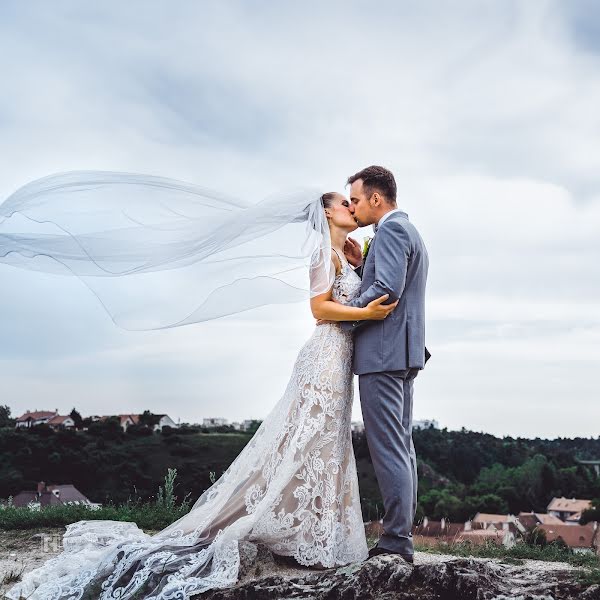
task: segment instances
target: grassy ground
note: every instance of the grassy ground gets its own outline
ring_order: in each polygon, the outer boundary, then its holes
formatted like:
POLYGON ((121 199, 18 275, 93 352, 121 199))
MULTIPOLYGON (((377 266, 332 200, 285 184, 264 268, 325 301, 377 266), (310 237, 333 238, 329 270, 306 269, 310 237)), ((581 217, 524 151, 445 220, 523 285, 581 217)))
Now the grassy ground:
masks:
POLYGON ((488 541, 484 544, 478 545, 467 542, 441 543, 435 546, 416 545, 415 550, 421 552, 438 554, 442 553, 462 557, 489 558, 497 559, 506 564, 521 565, 526 565, 528 560, 544 561, 565 563, 577 568, 576 578, 585 585, 600 584, 600 557, 594 554, 583 554, 573 552, 570 548, 550 543, 545 546, 535 546, 520 542, 509 548, 488 541))
MULTIPOLYGON (((551 543, 544 546, 534 546, 519 542, 509 549, 487 540, 485 544, 478 545, 467 542, 441 542, 432 546, 415 544, 415 551, 431 554, 442 554, 460 557, 489 558, 496 559, 505 564, 524 565, 529 560, 566 563, 578 569, 576 577, 585 585, 600 584, 600 557, 596 555, 576 553, 567 547, 551 543)), ((367 541, 369 548, 373 547, 377 542, 377 538, 369 537, 367 541)))
POLYGON ((422 552, 449 554, 464 557, 496 558, 501 559, 509 559, 515 564, 524 560, 536 560, 556 562, 564 562, 574 566, 593 568, 600 567, 600 562, 598 556, 591 554, 585 554, 575 553, 569 549, 549 543, 544 547, 530 545, 520 542, 509 548, 490 542, 480 545, 463 542, 457 542, 448 544, 441 544, 431 547, 423 545, 417 545, 415 549, 422 552))
POLYGON ((106 506, 96 510, 92 510, 83 506, 50 506, 38 511, 25 508, 8 507, 0 511, 0 529, 9 530, 39 529, 45 527, 61 527, 82 520, 110 520, 135 522, 141 529, 162 529, 188 512, 190 507, 166 507, 151 503, 130 502, 119 506, 106 506))

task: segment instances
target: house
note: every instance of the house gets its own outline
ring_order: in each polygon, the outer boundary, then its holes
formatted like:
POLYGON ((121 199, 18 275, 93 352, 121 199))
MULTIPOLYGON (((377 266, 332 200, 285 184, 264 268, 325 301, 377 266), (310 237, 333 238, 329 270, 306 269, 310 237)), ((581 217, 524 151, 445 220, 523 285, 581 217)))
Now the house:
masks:
POLYGON ((479 545, 490 541, 508 548, 516 544, 516 539, 521 533, 518 525, 511 519, 512 515, 493 515, 478 513, 477 520, 468 521, 464 523, 452 523, 445 520, 437 521, 431 521, 426 517, 417 526, 413 527, 413 540, 417 543, 434 547, 440 544, 448 544, 458 542, 468 542, 479 545))
POLYGON ((158 423, 154 425, 154 431, 158 430, 162 431, 163 427, 167 426, 173 428, 177 428, 180 426, 172 420, 169 416, 165 414, 157 415, 160 418, 158 423))
POLYGON ((49 420, 58 415, 58 408, 54 411, 35 411, 31 412, 28 410, 22 415, 16 419, 15 428, 29 428, 38 425, 47 423, 49 420))
POLYGON ((477 513, 473 519, 465 524, 465 530, 482 530, 511 531, 516 534, 524 534, 527 528, 512 514, 506 515, 499 514, 477 513))
POLYGON ((138 420, 138 415, 126 414, 120 415, 105 415, 101 416, 95 415, 91 416, 91 420, 95 422, 99 421, 104 422, 108 420, 112 416, 118 417, 120 425, 124 432, 126 431, 128 427, 132 425, 137 424, 138 420))
POLYGON ((59 415, 57 408, 54 412, 50 411, 37 411, 31 412, 27 409, 26 413, 17 418, 16 423, 16 428, 29 428, 36 425, 45 424, 54 429, 75 429, 75 423, 72 417, 68 415, 59 415))
POLYGON ((541 524, 554 525, 560 525, 564 523, 556 516, 545 513, 536 513, 532 511, 530 512, 520 512, 517 517, 520 523, 527 529, 532 529, 541 524))
POLYGON ((252 427, 256 426, 256 424, 262 422, 256 419, 246 419, 241 423, 240 428, 241 431, 248 431, 252 429, 252 427))
POLYGON ((546 541, 551 542, 560 539, 575 552, 580 553, 594 553, 598 551, 600 540, 597 522, 592 522, 585 525, 569 525, 564 523, 560 525, 552 524, 541 524, 536 528, 544 531, 546 535, 546 541))
POLYGON ((431 419, 426 419, 424 420, 417 420, 413 421, 412 428, 415 429, 428 429, 430 428, 439 429, 439 425, 437 420, 431 419))
POLYGON ((48 426, 54 429, 75 429, 75 422, 71 416, 64 416, 56 415, 46 422, 48 426))
MULTIPOLYGON (((413 543, 436 548, 441 545, 467 541, 473 544, 483 544, 490 541, 509 548, 516 544, 516 538, 522 533, 514 521, 510 520, 511 515, 484 515, 480 513, 480 519, 473 528, 473 521, 468 521, 464 523, 453 523, 443 518, 439 521, 433 521, 426 517, 412 528, 413 543), (488 522, 483 520, 486 516, 495 518, 488 522), (496 517, 501 517, 505 520, 501 521, 496 517)), ((380 537, 383 527, 381 520, 365 523, 367 537, 380 537)))
MULTIPOLYGON (((228 420, 224 418, 204 418, 203 421, 202 426, 208 428, 219 427, 228 425, 228 420)), ((242 426, 246 423, 251 421, 243 421, 242 426)))
POLYGON ((47 485, 44 481, 40 481, 37 485, 37 490, 24 490, 18 493, 13 499, 13 505, 17 507, 38 506, 42 509, 44 506, 67 505, 84 505, 95 508, 99 507, 99 504, 93 503, 71 484, 47 485))
POLYGON ((547 513, 557 517, 562 521, 573 525, 577 525, 582 512, 587 509, 592 508, 592 504, 591 500, 573 498, 569 499, 564 497, 558 498, 556 497, 552 499, 547 508, 547 513))
POLYGON ((464 530, 458 534, 456 541, 461 542, 469 541, 474 544, 484 544, 489 541, 508 548, 514 546, 516 542, 515 540, 516 536, 515 531, 510 530, 507 523, 504 524, 507 526, 500 529, 493 527, 482 529, 476 529, 464 530))
MULTIPOLYGON (((91 416, 92 421, 105 421, 112 416, 118 417, 121 428, 125 431, 132 425, 138 425, 140 422, 141 414, 120 414, 117 415, 91 416)), ((160 415, 154 415, 154 417, 158 417, 158 422, 153 427, 153 431, 162 431, 164 426, 168 426, 174 428, 180 427, 166 414, 162 414, 160 415)))
POLYGON ((430 520, 428 517, 424 517, 418 524, 413 526, 412 531, 414 542, 429 546, 436 546, 440 544, 447 544, 455 542, 460 534, 463 530, 463 523, 453 523, 443 518, 439 521, 430 520))

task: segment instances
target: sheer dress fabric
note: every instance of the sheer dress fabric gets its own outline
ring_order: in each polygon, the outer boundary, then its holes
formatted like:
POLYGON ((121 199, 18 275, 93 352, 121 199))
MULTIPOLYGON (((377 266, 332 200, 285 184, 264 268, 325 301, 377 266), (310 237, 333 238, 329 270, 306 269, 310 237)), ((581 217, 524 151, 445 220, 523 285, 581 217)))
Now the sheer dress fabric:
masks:
MULTIPOLYGON (((63 552, 27 574, 5 596, 11 600, 26 598, 33 600, 124 600, 135 598, 154 600, 182 600, 207 590, 233 586, 238 578, 240 562, 239 544, 242 540, 264 544, 276 554, 292 556, 302 565, 332 567, 366 559, 368 553, 361 511, 356 467, 351 438, 351 417, 353 397, 353 378, 351 368, 353 345, 351 334, 334 323, 318 326, 298 354, 285 392, 247 445, 220 478, 200 496, 189 513, 153 536, 146 534, 133 523, 85 520, 68 525, 63 538, 63 552)), ((343 304, 359 295, 360 279, 343 259, 341 271, 333 281, 332 297, 343 304)))

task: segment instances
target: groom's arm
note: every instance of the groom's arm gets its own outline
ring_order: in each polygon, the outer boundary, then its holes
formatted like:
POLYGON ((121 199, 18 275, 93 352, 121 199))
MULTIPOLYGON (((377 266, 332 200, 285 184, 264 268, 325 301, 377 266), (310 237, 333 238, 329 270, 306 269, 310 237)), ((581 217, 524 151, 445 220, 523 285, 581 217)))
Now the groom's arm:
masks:
POLYGON ((385 294, 389 294, 389 298, 384 304, 392 303, 399 299, 405 287, 409 256, 411 252, 411 243, 408 234, 401 224, 394 220, 390 220, 383 225, 378 233, 377 244, 375 248, 375 281, 361 295, 349 303, 350 306, 363 307, 373 300, 385 294))
MULTIPOLYGON (((377 235, 377 243, 375 249, 375 281, 358 297, 348 303, 349 306, 358 307, 363 307, 373 300, 385 294, 389 294, 389 299, 383 304, 388 304, 397 301, 404 289, 411 246, 409 237, 405 229, 397 221, 388 221, 381 228, 377 235)), ((366 320, 361 321, 346 321, 340 323, 343 329, 347 330, 352 329, 354 330, 370 322, 366 320)))

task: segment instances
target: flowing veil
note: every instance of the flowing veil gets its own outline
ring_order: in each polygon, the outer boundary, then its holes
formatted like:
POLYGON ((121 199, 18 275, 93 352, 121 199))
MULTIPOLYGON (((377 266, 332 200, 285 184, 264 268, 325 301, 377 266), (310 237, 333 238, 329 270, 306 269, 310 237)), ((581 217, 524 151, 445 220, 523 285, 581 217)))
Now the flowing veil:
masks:
MULTIPOLYGON (((111 172, 81 171, 51 175, 24 185, 0 205, 0 264, 79 278, 94 292, 117 326, 134 330, 162 329, 200 322, 271 303, 292 302, 328 291, 334 282, 329 231, 318 190, 304 189, 273 195, 255 203, 236 200, 189 183, 154 176, 111 172)), ((198 498, 189 513, 151 537, 131 522, 85 520, 67 525, 62 552, 29 573, 5 595, 12 600, 24 597, 34 600, 182 600, 203 591, 235 585, 240 570, 240 540, 265 542, 274 552, 294 557, 303 564, 332 567, 367 558, 367 551, 350 430, 352 396, 351 337, 336 329, 321 327, 301 351, 286 390, 252 438, 220 478, 198 498)))
POLYGON ((0 264, 61 275, 75 275, 93 292, 116 324, 123 329, 140 331, 181 326, 240 312, 267 304, 294 302, 328 291, 335 275, 331 266, 329 231, 320 200, 321 190, 303 188, 274 194, 256 202, 232 198, 191 183, 152 175, 104 171, 73 171, 50 175, 30 182, 15 191, 0 206, 0 264))

